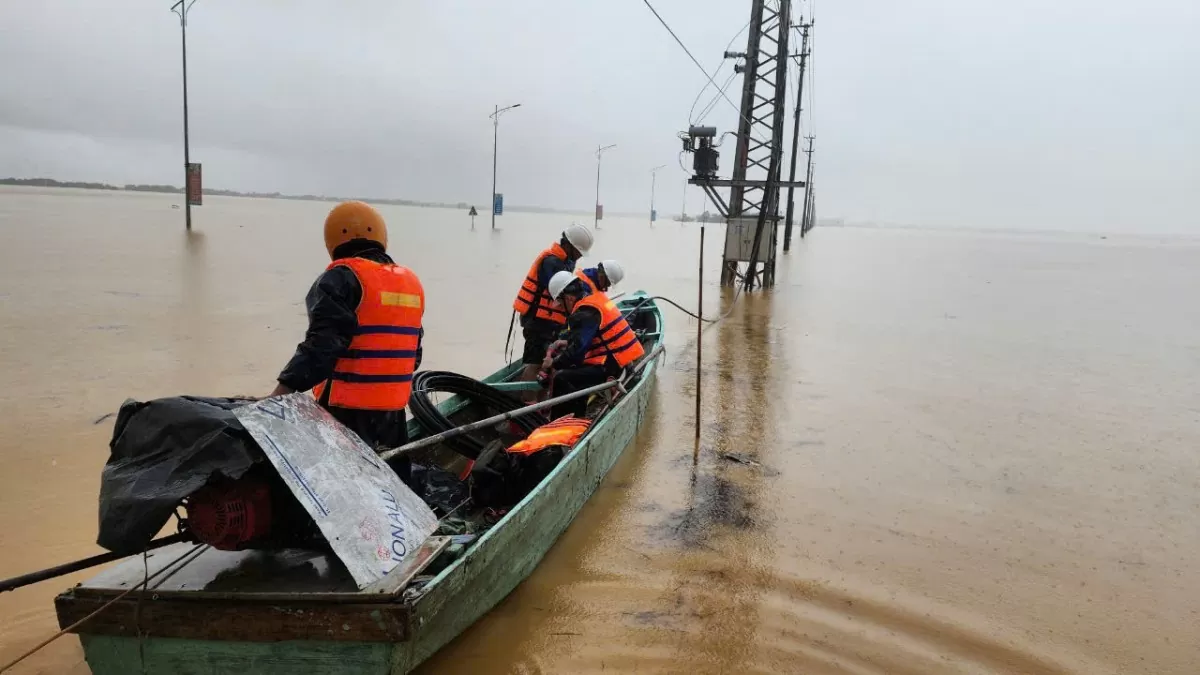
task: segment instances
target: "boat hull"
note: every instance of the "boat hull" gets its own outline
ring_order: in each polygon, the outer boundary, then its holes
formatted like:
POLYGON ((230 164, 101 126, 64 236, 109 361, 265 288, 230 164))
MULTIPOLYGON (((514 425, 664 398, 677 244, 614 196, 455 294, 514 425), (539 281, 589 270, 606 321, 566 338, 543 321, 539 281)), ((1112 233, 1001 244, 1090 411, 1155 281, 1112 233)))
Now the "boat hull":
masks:
POLYGON ((651 366, 644 381, 592 430, 584 447, 576 447, 571 454, 539 488, 526 497, 521 506, 512 512, 510 521, 492 529, 468 555, 446 570, 446 578, 435 581, 432 589, 414 604, 412 622, 413 640, 396 645, 392 674, 407 673, 453 639, 496 605, 532 572, 602 481, 617 459, 632 442, 646 414, 656 366, 651 366))
MULTIPOLYGON (((88 664, 95 675, 126 675, 137 671, 157 675, 214 675, 232 673, 263 675, 402 675, 410 672, 498 604, 534 570, 635 437, 645 417, 662 353, 644 369, 640 381, 603 416, 544 481, 473 545, 464 556, 439 573, 416 599, 370 604, 309 605, 260 603, 245 613, 235 604, 221 625, 205 629, 175 605, 171 615, 177 623, 155 620, 153 598, 141 609, 141 636, 123 620, 109 621, 103 630, 85 625, 78 630, 88 664)), ((89 609, 69 591, 58 598, 59 620, 65 625, 89 609)), ((515 372, 515 364, 493 375, 488 381, 500 381, 515 372)), ((194 602, 197 617, 204 611, 204 602, 194 602)), ((206 614, 209 624, 222 614, 206 614)), ((662 331, 661 316, 657 317, 657 330, 662 331)))
POLYGON ((81 634, 80 638, 87 662, 94 675, 126 675, 143 672, 158 675, 318 675, 387 675, 392 672, 394 644, 378 642, 330 642, 307 640, 272 642, 222 641, 155 637, 151 635, 141 639, 137 638, 81 634))

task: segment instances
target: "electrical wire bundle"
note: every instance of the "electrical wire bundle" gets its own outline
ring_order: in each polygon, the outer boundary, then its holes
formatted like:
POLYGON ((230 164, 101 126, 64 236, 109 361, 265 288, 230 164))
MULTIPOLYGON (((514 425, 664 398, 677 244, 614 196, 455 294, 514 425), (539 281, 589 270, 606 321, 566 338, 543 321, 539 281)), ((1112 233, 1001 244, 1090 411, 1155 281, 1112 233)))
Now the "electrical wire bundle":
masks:
MULTIPOLYGON (((432 391, 457 394, 473 402, 497 413, 514 411, 525 406, 520 400, 473 378, 446 371, 422 371, 415 374, 409 406, 415 420, 431 434, 453 429, 458 426, 445 416, 429 396, 432 391)), ((471 459, 477 458, 486 444, 467 433, 444 441, 455 451, 471 459)), ((532 411, 513 418, 512 422, 527 435, 548 421, 545 415, 539 411, 532 411)))

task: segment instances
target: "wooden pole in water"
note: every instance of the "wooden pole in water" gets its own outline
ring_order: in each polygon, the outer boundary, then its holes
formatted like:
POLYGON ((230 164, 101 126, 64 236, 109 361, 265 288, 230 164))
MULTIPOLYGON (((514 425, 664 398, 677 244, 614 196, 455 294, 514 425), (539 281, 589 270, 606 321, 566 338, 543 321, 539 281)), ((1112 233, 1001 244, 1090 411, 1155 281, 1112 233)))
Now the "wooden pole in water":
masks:
POLYGON ((706 226, 702 222, 700 230, 700 242, 698 272, 697 339, 696 350, 697 348, 695 408, 694 462, 698 459, 701 425, 701 383, 702 349, 703 305, 703 266, 704 242, 706 226))

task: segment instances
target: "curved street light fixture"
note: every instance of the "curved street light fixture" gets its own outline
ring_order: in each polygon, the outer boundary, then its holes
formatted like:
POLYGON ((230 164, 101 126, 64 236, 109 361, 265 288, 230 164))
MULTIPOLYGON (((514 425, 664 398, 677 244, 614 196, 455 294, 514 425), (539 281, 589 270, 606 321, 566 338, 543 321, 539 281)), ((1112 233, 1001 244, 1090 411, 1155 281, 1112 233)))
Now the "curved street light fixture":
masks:
POLYGON ((598 222, 600 218, 600 203, 599 198, 600 178, 601 158, 604 151, 617 147, 615 143, 605 146, 599 146, 596 152, 597 162, 596 193, 594 217, 594 229, 599 229, 598 222))
POLYGON ((521 106, 521 104, 517 103, 501 109, 497 104, 494 111, 488 118, 493 119, 494 131, 493 158, 493 171, 491 215, 491 228, 495 230, 495 220, 497 209, 497 195, 496 191, 497 181, 497 161, 498 139, 498 124, 500 116, 505 112, 521 106))

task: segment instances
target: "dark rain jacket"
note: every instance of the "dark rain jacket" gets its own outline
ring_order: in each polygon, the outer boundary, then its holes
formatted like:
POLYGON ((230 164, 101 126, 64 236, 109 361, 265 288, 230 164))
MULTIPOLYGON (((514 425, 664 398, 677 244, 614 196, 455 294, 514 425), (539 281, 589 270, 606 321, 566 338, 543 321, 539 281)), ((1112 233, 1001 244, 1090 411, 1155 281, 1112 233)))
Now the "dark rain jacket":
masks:
MULTIPOLYGON (((340 266, 325 271, 318 277, 308 292, 306 303, 309 325, 303 342, 298 345, 295 353, 277 378, 280 383, 296 391, 307 391, 331 377, 338 360, 348 348, 358 329, 357 309, 362 297, 362 287, 355 274, 348 267, 340 266)), ((401 445, 406 438, 404 412, 373 411, 330 408, 330 412, 372 447, 401 445)), ((395 263, 379 245, 373 242, 351 241, 334 250, 334 258, 358 257, 387 265, 395 263)), ((417 348, 415 369, 421 367, 423 328, 417 348)))
POLYGON ((600 312, 591 307, 582 307, 571 313, 568 318, 566 331, 563 337, 567 342, 566 347, 559 351, 553 360, 553 367, 557 369, 581 367, 585 355, 599 331, 602 318, 600 312))

